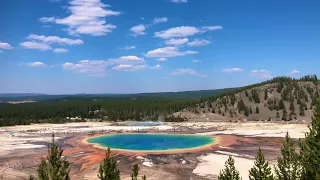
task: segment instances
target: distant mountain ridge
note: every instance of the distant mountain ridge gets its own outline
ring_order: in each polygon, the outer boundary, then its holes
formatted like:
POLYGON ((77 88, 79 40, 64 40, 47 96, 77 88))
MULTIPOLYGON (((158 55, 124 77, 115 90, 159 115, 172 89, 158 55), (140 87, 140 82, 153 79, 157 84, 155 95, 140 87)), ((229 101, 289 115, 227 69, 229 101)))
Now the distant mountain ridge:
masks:
POLYGON ((201 90, 190 91, 170 92, 162 92, 148 93, 126 94, 84 94, 86 93, 76 94, 55 95, 36 93, 0 93, 0 101, 4 102, 13 101, 18 101, 31 100, 38 101, 54 99, 69 98, 101 98, 105 97, 120 98, 147 98, 145 97, 152 98, 203 98, 217 95, 224 92, 224 91, 228 90, 237 89, 235 88, 229 88, 227 89, 223 89, 201 90))

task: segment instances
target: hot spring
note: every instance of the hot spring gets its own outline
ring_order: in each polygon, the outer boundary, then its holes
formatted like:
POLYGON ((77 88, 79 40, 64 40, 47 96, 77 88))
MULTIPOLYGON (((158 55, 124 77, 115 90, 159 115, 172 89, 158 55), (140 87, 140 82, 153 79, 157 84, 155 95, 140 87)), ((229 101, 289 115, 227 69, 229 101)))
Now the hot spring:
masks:
POLYGON ((207 145, 214 144, 214 138, 209 136, 193 135, 166 134, 154 134, 140 133, 138 134, 117 134, 100 136, 87 139, 87 142, 91 144, 95 144, 103 148, 107 148, 108 146, 112 149, 122 150, 141 151, 156 151, 179 150, 183 150, 202 147, 207 145))

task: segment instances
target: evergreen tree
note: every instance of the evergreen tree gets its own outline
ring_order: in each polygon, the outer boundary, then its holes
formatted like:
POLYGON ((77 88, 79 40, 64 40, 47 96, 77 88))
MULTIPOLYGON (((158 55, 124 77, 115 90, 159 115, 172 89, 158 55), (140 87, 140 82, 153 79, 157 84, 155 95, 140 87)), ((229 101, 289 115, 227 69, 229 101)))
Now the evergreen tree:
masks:
POLYGON ((291 101, 290 104, 290 109, 292 113, 295 113, 295 109, 293 101, 291 101))
POLYGON ((218 177, 218 180, 239 180, 241 179, 239 173, 236 169, 234 165, 235 163, 234 158, 233 160, 232 156, 229 156, 228 160, 225 163, 225 170, 224 168, 221 172, 220 170, 220 173, 218 177))
POLYGON ((249 116, 249 112, 250 114, 248 107, 245 107, 244 113, 246 117, 249 116))
POLYGON ((302 172, 301 177, 302 180, 319 180, 320 178, 320 100, 319 100, 316 105, 312 119, 312 124, 308 127, 310 132, 306 133, 306 135, 305 139, 300 141, 300 149, 301 163, 303 168, 302 172))
MULTIPOLYGON (((54 138, 54 134, 52 134, 52 141, 50 145, 48 147, 48 155, 46 160, 42 159, 40 164, 37 170, 38 174, 38 179, 41 180, 70 180, 69 173, 70 172, 69 165, 68 161, 64 158, 62 158, 63 149, 55 144, 54 138)), ((32 176, 30 176, 29 180, 33 180, 35 178, 32 176)))
POLYGON ((278 158, 278 164, 276 168, 275 167, 276 179, 279 180, 295 180, 300 178, 301 168, 298 155, 295 150, 296 150, 294 146, 294 141, 292 140, 287 132, 285 139, 281 148, 281 152, 282 156, 278 158))
POLYGON ((267 89, 265 89, 264 96, 264 100, 267 100, 268 98, 268 93, 267 89))
POLYGON ((120 172, 118 168, 117 169, 117 164, 116 160, 112 154, 111 156, 110 148, 108 147, 106 154, 106 155, 103 161, 100 165, 98 174, 98 178, 101 180, 120 180, 120 172))
POLYGON ((132 172, 131 177, 132 180, 138 180, 139 169, 140 169, 138 165, 139 164, 134 164, 132 168, 132 172))
POLYGON ((301 116, 305 116, 305 112, 304 108, 302 104, 300 104, 300 111, 299 115, 301 116))
POLYGON ((259 147, 258 153, 255 159, 254 166, 254 167, 249 170, 249 179, 252 180, 274 180, 274 179, 271 168, 268 163, 265 159, 263 153, 259 147))

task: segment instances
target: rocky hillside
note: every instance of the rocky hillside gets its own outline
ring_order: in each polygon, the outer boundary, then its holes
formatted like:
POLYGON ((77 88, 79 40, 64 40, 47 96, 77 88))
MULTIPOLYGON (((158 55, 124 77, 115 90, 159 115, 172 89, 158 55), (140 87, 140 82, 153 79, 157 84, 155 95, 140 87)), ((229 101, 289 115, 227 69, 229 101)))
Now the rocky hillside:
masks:
POLYGON ((182 111, 174 114, 177 116, 185 117, 191 119, 202 117, 206 120, 249 120, 292 121, 290 120, 311 121, 312 111, 317 99, 320 94, 320 83, 315 75, 313 76, 308 76, 298 79, 294 79, 286 77, 280 77, 272 79, 272 80, 248 86, 235 91, 226 92, 226 93, 220 96, 204 100, 194 107, 190 107, 182 111))

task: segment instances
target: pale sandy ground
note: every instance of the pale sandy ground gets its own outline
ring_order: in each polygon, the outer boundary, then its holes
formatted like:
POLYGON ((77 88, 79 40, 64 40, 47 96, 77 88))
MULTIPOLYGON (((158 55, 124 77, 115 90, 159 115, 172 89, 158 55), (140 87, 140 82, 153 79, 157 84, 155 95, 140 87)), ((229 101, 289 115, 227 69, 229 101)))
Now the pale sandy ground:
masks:
MULTIPOLYGON (((58 139, 66 137, 71 133, 77 133, 81 132, 88 133, 94 131, 126 131, 147 130, 164 131, 168 130, 173 131, 173 128, 186 127, 193 129, 200 129, 205 131, 205 133, 197 133, 204 135, 228 134, 248 136, 271 137, 284 137, 287 130, 292 138, 304 138, 305 132, 309 132, 306 124, 257 123, 257 122, 238 123, 220 122, 207 122, 185 123, 166 123, 163 125, 150 127, 142 126, 113 126, 109 123, 103 122, 82 122, 80 123, 52 124, 36 124, 25 126, 1 127, 0 130, 0 158, 5 157, 8 152, 17 149, 25 149, 44 148, 44 145, 34 145, 34 143, 46 141, 50 142, 52 138, 48 135, 55 132, 58 139), (44 134, 48 134, 45 136, 41 136, 44 134)), ((198 157, 200 162, 194 170, 193 173, 205 177, 215 177, 218 175, 229 155, 226 147, 225 151, 213 153, 198 157)), ((252 157, 247 157, 243 155, 233 154, 229 154, 235 156, 236 166, 244 180, 247 179, 248 171, 252 166, 253 162, 252 157)), ((151 162, 146 161, 144 165, 147 166, 152 166, 151 162)))
MULTIPOLYGON (((216 177, 220 172, 220 170, 224 168, 225 162, 228 158, 228 155, 218 154, 208 154, 208 155, 197 157, 201 161, 193 171, 193 173, 198 175, 200 176, 204 176, 209 178, 212 177, 216 177)), ((240 158, 242 157, 236 157, 239 155, 233 154, 232 155, 235 160, 235 165, 241 176, 243 180, 248 180, 249 173, 249 169, 254 166, 254 161, 250 159, 240 158)))

